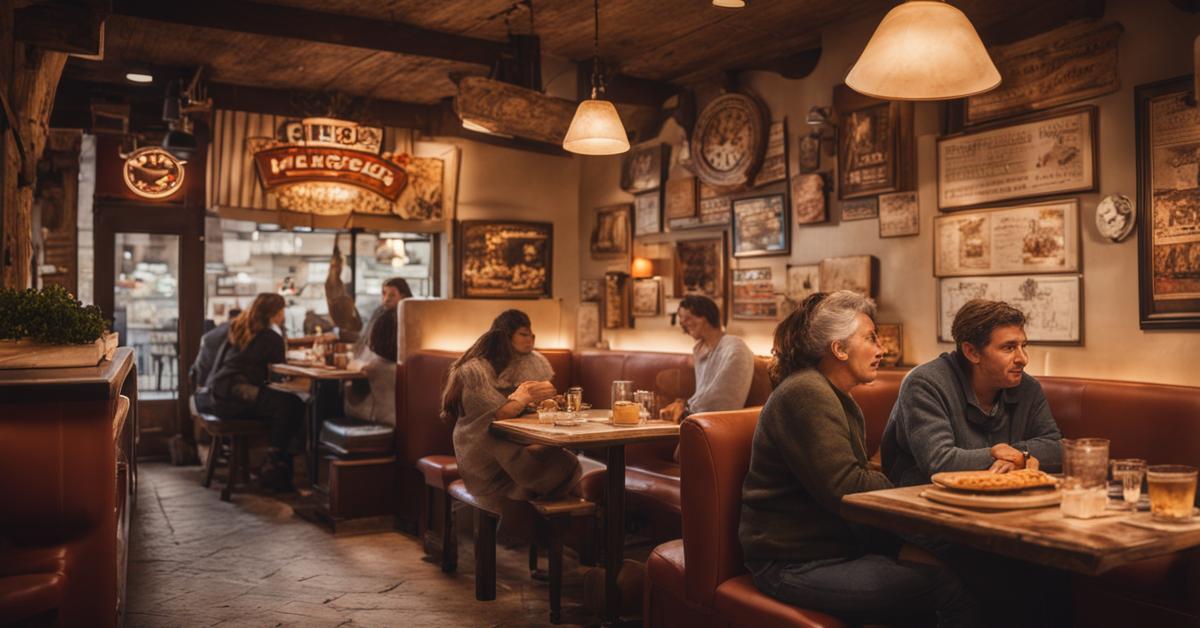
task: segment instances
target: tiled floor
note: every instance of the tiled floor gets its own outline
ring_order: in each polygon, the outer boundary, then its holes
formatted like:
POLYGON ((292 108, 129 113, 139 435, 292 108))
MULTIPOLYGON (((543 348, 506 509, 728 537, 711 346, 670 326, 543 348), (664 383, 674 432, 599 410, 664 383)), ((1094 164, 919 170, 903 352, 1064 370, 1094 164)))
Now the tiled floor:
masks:
MULTIPOLYGON (((475 602, 470 538, 461 538, 458 574, 445 576, 435 563, 426 562, 417 539, 395 532, 335 537, 326 530, 295 516, 289 504, 272 497, 247 493, 235 494, 233 503, 220 502, 216 487, 206 490, 199 485, 200 468, 147 464, 139 465, 139 498, 131 547, 126 625, 131 627, 254 626, 548 626, 547 584, 530 579, 524 549, 499 549, 497 599, 492 602, 475 602)), ((597 621, 582 609, 582 573, 573 557, 565 559, 563 626, 597 621)))

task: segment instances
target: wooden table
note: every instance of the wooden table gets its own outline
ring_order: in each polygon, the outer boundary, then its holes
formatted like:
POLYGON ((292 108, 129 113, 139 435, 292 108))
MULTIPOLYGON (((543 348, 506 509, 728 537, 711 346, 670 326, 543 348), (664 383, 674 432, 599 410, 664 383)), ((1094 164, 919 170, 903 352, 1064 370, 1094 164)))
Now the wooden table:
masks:
MULTIPOLYGON (((605 624, 618 624, 621 602, 617 579, 623 560, 624 534, 625 466, 625 445, 679 437, 680 425, 667 421, 649 421, 637 426, 617 426, 591 421, 579 426, 559 426, 539 423, 536 418, 518 418, 509 420, 493 421, 491 430, 497 435, 518 443, 551 445, 563 447, 604 450, 607 469, 605 502, 605 579, 606 601, 603 618, 605 624)), ((601 419, 611 417, 610 410, 591 410, 584 413, 588 418, 601 419)))
MULTIPOLYGON (((306 454, 307 469, 310 485, 314 486, 318 485, 318 442, 322 424, 326 419, 342 413, 342 382, 367 378, 367 374, 360 370, 353 370, 293 363, 278 363, 269 365, 271 373, 294 378, 308 379, 308 398, 301 397, 306 403, 306 454)), ((300 392, 294 385, 285 384, 271 384, 275 389, 293 393, 300 392)))
POLYGON ((1095 575, 1124 564, 1200 546, 1200 525, 1158 524, 1154 530, 1124 523, 1135 516, 1140 521, 1149 519, 1149 513, 1126 513, 1085 520, 1062 517, 1058 506, 1023 510, 987 511, 939 504, 920 497, 920 493, 933 485, 922 485, 847 495, 842 500, 841 513, 846 519, 905 534, 921 534, 1036 563, 1089 575, 1095 575))

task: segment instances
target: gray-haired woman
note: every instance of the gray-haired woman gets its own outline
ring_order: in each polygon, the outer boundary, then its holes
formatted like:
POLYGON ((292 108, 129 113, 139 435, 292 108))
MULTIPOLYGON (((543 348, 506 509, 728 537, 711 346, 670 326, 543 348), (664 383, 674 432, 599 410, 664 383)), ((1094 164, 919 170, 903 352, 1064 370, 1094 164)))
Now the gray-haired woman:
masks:
POLYGON ((980 623, 975 601, 952 574, 934 566, 901 562, 895 558, 900 541, 878 531, 850 524, 837 515, 843 495, 892 487, 886 476, 868 468, 863 415, 848 391, 875 379, 882 351, 875 334, 875 305, 870 299, 849 291, 813 294, 776 329, 771 374, 776 387, 764 407, 754 434, 750 466, 743 487, 739 535, 746 563, 759 589, 784 602, 861 622, 891 621, 936 613, 939 626, 972 626, 980 623))

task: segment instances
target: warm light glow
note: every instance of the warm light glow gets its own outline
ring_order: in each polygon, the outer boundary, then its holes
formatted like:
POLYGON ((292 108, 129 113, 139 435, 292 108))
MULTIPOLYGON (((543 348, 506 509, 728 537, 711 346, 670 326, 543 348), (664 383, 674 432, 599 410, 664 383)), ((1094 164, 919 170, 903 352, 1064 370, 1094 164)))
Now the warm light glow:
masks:
POLYGON ((586 155, 609 155, 627 152, 630 147, 625 129, 612 102, 593 98, 581 102, 571 123, 562 145, 564 149, 570 152, 586 155))
POLYGON ((712 5, 716 7, 725 8, 744 8, 746 4, 745 0, 712 0, 712 5))
POLYGON ((153 82, 153 76, 149 74, 134 72, 129 72, 124 75, 126 79, 131 82, 145 84, 153 82))
POLYGON ((940 100, 966 97, 991 90, 1000 84, 1001 77, 971 23, 962 11, 944 2, 925 0, 910 0, 895 7, 885 16, 861 55, 846 77, 846 84, 859 93, 886 100, 940 100))
POLYGON ((469 130, 476 132, 490 134, 494 132, 485 126, 469 119, 464 118, 462 121, 462 128, 469 130))
POLYGON ((654 265, 651 259, 641 257, 634 257, 631 264, 631 276, 635 278, 645 278, 654 276, 654 265))

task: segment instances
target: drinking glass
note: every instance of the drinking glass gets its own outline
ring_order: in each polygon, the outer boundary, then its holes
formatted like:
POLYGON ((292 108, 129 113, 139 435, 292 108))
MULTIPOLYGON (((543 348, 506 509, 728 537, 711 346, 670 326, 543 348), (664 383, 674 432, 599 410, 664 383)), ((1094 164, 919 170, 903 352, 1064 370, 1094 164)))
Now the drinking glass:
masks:
POLYGON ((1187 521, 1192 518, 1197 487, 1197 467, 1182 465, 1154 465, 1147 468, 1147 476, 1152 518, 1159 520, 1178 522, 1187 521))
POLYGON ((1101 514, 1107 506, 1107 481, 1109 440, 1098 438, 1085 438, 1081 439, 1064 439, 1060 442, 1062 447, 1064 478, 1062 484, 1063 495, 1060 506, 1062 514, 1067 517, 1090 518, 1101 514))
POLYGON ((1123 500, 1131 509, 1135 509, 1141 495, 1141 488, 1146 468, 1146 461, 1142 459, 1130 458, 1132 459, 1116 459, 1111 462, 1112 476, 1115 481, 1121 482, 1123 491, 1123 500))
POLYGON ((638 425, 641 421, 641 406, 635 402, 631 401, 616 401, 612 410, 612 421, 614 425, 638 425))
POLYGON ((580 387, 571 387, 567 389, 566 398, 566 410, 569 412, 573 412, 577 413, 581 410, 583 389, 580 387))
POLYGON ((616 380, 612 382, 611 397, 611 403, 610 408, 615 408, 618 401, 634 401, 634 385, 632 381, 628 380, 616 380))
POLYGON ((641 407, 640 413, 642 418, 647 420, 656 417, 657 413, 657 402, 655 393, 643 390, 639 390, 635 392, 635 400, 641 407))

